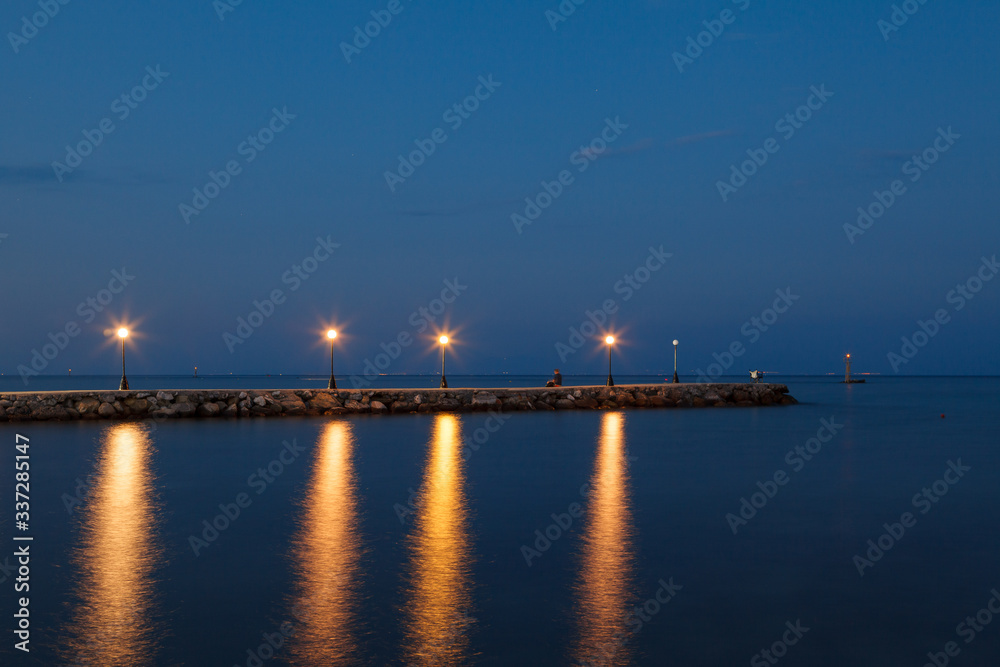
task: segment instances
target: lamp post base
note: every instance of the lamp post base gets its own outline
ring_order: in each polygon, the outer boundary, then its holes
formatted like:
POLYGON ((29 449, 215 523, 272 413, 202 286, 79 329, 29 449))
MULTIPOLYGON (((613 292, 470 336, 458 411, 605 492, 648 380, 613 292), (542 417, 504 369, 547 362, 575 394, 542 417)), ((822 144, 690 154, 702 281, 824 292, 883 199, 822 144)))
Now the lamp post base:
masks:
POLYGON ((331 375, 328 385, 327 389, 337 389, 335 377, 331 375))
POLYGON ((128 382, 126 376, 123 375, 120 382, 119 390, 129 390, 129 387, 128 382))
POLYGON ((615 386, 614 381, 611 375, 609 374, 607 381, 607 385, 605 386, 611 387, 615 386))
POLYGON ((447 380, 445 376, 442 376, 440 386, 440 388, 448 388, 448 385, 447 380))
POLYGON ((679 380, 677 372, 675 371, 673 375, 672 383, 676 384, 679 383, 679 380))

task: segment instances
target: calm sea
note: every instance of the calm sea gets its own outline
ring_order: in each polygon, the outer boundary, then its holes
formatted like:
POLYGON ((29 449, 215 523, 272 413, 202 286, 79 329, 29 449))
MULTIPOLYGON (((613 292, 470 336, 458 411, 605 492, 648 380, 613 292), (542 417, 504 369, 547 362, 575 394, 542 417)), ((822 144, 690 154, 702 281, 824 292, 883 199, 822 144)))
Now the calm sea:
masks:
MULTIPOLYGON (((3 665, 572 665, 852 665, 1000 665, 1000 423, 999 378, 870 378, 867 384, 846 386, 830 378, 785 377, 797 406, 753 408, 185 421, 1 424, 0 514, 3 665), (30 514, 28 531, 17 530, 15 515, 16 434, 30 438, 30 514), (30 654, 14 649, 17 597, 30 597, 30 654), (16 548, 30 543, 29 591, 17 593, 16 548)), ((322 386, 324 378, 250 378, 256 387, 322 386)), ((456 378, 452 386, 507 386, 507 380, 537 385, 542 378, 456 378)), ((89 388, 85 378, 40 378, 30 388, 89 388)), ((385 385, 436 380, 404 376, 378 380, 385 385)), ((134 377, 133 388, 155 388, 159 379, 134 377)), ((208 378, 205 387, 234 387, 224 379, 208 378)))

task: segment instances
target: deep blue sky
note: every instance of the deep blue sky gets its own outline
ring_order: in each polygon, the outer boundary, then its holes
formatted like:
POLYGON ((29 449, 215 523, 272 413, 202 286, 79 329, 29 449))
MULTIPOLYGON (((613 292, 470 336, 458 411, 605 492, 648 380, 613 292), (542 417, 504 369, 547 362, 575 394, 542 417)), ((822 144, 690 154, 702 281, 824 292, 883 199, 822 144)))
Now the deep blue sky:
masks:
POLYGON ((70 2, 15 51, 9 39, 39 7, 35 1, 13 0, 0 9, 3 137, 0 164, 0 263, 4 278, 0 371, 11 375, 70 321, 82 328, 44 372, 115 373, 118 358, 104 331, 124 318, 136 325, 129 358, 131 373, 240 373, 323 372, 328 361, 319 333, 327 321, 342 327, 337 360, 342 372, 356 372, 403 331, 416 337, 388 372, 433 372, 439 362, 431 341, 409 324, 410 314, 439 296, 447 278, 468 286, 447 310, 456 345, 449 358, 450 373, 602 373, 605 356, 594 338, 562 361, 555 346, 607 299, 617 299, 618 373, 664 372, 672 365, 671 338, 681 339, 681 372, 706 367, 736 340, 747 350, 732 366, 795 373, 839 372, 843 353, 853 352, 857 370, 893 373, 887 356, 940 308, 951 318, 899 373, 999 374, 1000 279, 989 282, 959 311, 946 295, 999 251, 1000 147, 999 6, 994 2, 930 0, 885 40, 877 21, 890 19, 893 3, 851 0, 828 4, 768 1, 585 3, 553 30, 546 15, 558 2, 411 2, 348 64, 339 45, 389 2, 279 3, 246 0, 221 20, 211 2, 151 3, 70 2), (534 223, 517 232, 510 216, 567 168, 575 180, 534 223), (222 337, 276 288, 288 299, 232 354, 222 337), (243 171, 187 225, 178 207, 232 159, 243 171), (907 191, 852 245, 843 227, 897 178, 907 191), (383 174, 439 127, 448 137, 411 177, 391 191, 383 174), (781 148, 725 202, 716 184, 771 136, 781 148), (52 167, 106 117, 116 129, 60 183, 52 167), (727 8, 735 21, 680 73, 673 57, 727 8), (296 292, 281 276, 313 251, 318 236, 341 245, 296 292), (614 286, 660 246, 673 256, 627 302, 614 286), (740 329, 787 288, 800 299, 754 342, 740 329), (916 183, 901 170, 950 126, 960 137, 916 183), (76 306, 99 293, 122 266, 136 278, 89 324, 76 306), (251 163, 237 147, 270 121, 274 107, 296 116, 251 163), (500 85, 456 130, 441 115, 491 75, 500 85), (628 127, 582 174, 570 156, 600 134, 609 118, 628 127), (112 103, 158 65, 168 75, 123 121, 112 103), (789 139, 774 124, 808 101, 812 85, 834 93, 789 139))

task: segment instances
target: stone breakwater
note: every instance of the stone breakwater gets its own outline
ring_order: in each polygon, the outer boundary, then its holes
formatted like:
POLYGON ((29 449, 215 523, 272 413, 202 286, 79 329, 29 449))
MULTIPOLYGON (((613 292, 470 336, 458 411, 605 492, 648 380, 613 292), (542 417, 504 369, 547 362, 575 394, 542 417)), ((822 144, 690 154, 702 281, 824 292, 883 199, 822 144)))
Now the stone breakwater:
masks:
POLYGON ((612 387, 545 387, 526 389, 387 389, 346 390, 326 389, 227 390, 111 391, 24 392, 0 394, 0 421, 35 421, 89 419, 165 419, 189 417, 259 417, 305 415, 386 414, 421 412, 449 412, 557 410, 593 410, 600 409, 787 405, 797 403, 784 384, 655 384, 612 387))
POLYGON ((25 392, 0 394, 0 421, 92 420, 99 419, 148 419, 321 415, 496 411, 539 411, 585 409, 753 406, 796 404, 784 384, 659 384, 638 385, 543 388, 479 389, 284 390, 209 390, 25 392))

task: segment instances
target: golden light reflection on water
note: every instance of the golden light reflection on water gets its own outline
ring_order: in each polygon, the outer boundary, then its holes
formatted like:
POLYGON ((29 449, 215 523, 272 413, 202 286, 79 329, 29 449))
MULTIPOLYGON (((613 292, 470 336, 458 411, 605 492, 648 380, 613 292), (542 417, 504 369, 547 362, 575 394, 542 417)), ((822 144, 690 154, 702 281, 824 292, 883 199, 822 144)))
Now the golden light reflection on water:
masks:
POLYGON ((81 511, 82 522, 80 541, 74 560, 80 571, 75 591, 81 602, 74 608, 68 634, 66 652, 71 664, 98 665, 113 667, 153 664, 163 629, 154 623, 154 571, 160 564, 162 554, 156 535, 158 508, 154 495, 154 480, 151 470, 152 446, 145 427, 137 424, 118 424, 104 431, 94 484, 81 511))
POLYGON ((626 622, 633 605, 632 591, 634 562, 632 517, 629 496, 628 462, 624 429, 624 415, 616 412, 606 412, 602 417, 600 436, 587 498, 580 575, 575 589, 576 599, 575 613, 578 620, 578 637, 574 653, 574 663, 588 665, 630 665, 631 650, 626 641, 630 630, 626 622))
POLYGON ((456 415, 440 414, 435 417, 431 443, 417 500, 413 531, 407 539, 410 551, 409 582, 406 605, 407 613, 405 658, 409 665, 455 665, 468 663, 469 632, 473 621, 471 603, 471 578, 472 556, 462 450, 461 420, 456 415))
POLYGON ((352 423, 333 420, 322 431, 313 465, 300 528, 295 538, 294 565, 296 595, 291 608, 293 636, 289 649, 290 663, 296 665, 334 665, 357 664, 357 611, 360 561, 362 545, 359 530, 359 505, 357 481, 354 466, 355 443, 352 423))

